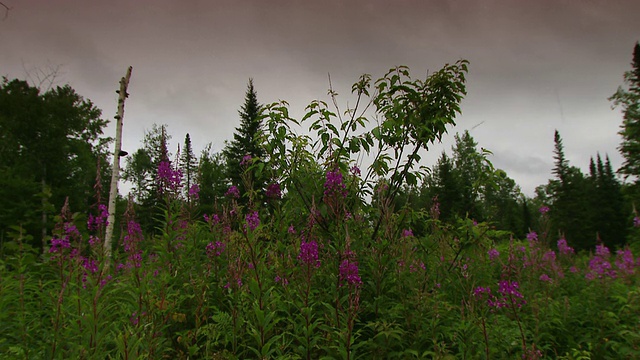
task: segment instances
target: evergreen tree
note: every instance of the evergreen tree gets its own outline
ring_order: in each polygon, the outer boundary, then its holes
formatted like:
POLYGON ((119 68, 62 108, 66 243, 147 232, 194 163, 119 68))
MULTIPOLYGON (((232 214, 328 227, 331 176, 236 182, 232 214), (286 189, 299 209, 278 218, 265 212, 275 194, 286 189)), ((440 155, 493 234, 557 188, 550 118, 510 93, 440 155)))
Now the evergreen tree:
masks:
POLYGON ((467 217, 480 221, 485 220, 480 203, 481 194, 483 194, 487 184, 487 177, 492 170, 487 167, 486 158, 478 152, 477 143, 467 130, 461 135, 455 134, 455 144, 453 148, 453 162, 458 183, 460 195, 460 203, 457 204, 457 212, 462 218, 467 217))
POLYGON ((123 179, 132 182, 134 185, 135 198, 137 203, 135 208, 136 214, 141 225, 145 230, 151 233, 155 232, 161 216, 159 205, 160 203, 160 196, 159 185, 157 179, 157 173, 159 165, 162 161, 169 161, 171 155, 168 150, 167 142, 172 137, 166 133, 166 125, 161 125, 153 124, 152 129, 145 132, 143 140, 143 147, 139 149, 127 158, 126 164, 123 174, 123 179))
POLYGON ((521 238, 526 234, 532 229, 532 215, 531 211, 529 207, 529 200, 525 197, 522 202, 521 209, 522 207, 522 221, 520 231, 516 235, 521 238))
POLYGON ((210 143, 202 152, 200 156, 197 175, 197 182, 200 188, 199 199, 199 212, 202 214, 211 214, 216 211, 215 206, 218 200, 223 198, 227 190, 229 185, 226 178, 226 165, 224 161, 224 156, 220 153, 212 153, 210 143))
POLYGON ((568 171, 568 162, 565 157, 564 153, 564 149, 561 136, 557 130, 555 130, 554 135, 554 156, 555 164, 552 172, 561 182, 565 180, 568 171))
POLYGON ((604 163, 598 153, 597 160, 597 175, 595 184, 594 203, 594 207, 592 210, 594 226, 604 244, 611 248, 622 246, 625 243, 627 230, 626 223, 626 215, 632 211, 626 206, 622 192, 622 186, 616 177, 610 163, 608 155, 604 163))
POLYGON ((126 164, 122 176, 123 180, 131 182, 133 184, 132 189, 134 196, 134 198, 138 203, 142 202, 145 197, 151 189, 153 178, 153 169, 152 160, 148 152, 143 148, 137 150, 126 158, 126 164))
POLYGON ((591 218, 590 197, 592 193, 589 179, 584 177, 580 169, 570 165, 564 154, 562 139, 557 129, 554 135, 554 153, 555 165, 552 172, 557 178, 549 181, 548 189, 550 193, 551 209, 549 213, 553 226, 550 241, 554 240, 554 232, 564 235, 569 244, 578 250, 591 249, 596 246, 596 233, 591 218))
POLYGON ((198 161, 193 152, 193 149, 191 144, 190 135, 187 133, 185 137, 184 147, 180 156, 179 166, 182 172, 185 183, 185 194, 187 199, 190 204, 191 202, 191 196, 189 196, 189 192, 193 184, 195 184, 195 177, 198 166, 198 161))
POLYGON ((433 190, 437 199, 440 204, 440 219, 444 221, 454 221, 456 217, 461 215, 458 213, 459 205, 462 200, 459 183, 457 178, 452 160, 443 152, 435 167, 434 173, 430 178, 430 186, 433 190))
POLYGON ((140 204, 143 200, 157 197, 155 181, 158 167, 161 161, 168 161, 170 155, 167 148, 167 141, 172 137, 166 133, 166 125, 161 125, 153 124, 151 130, 145 131, 142 148, 135 151, 131 156, 127 157, 126 164, 123 173, 123 179, 132 183, 134 187, 135 196, 140 204))
MULTIPOLYGON (((263 147, 260 140, 260 135, 263 129, 263 122, 262 107, 258 102, 252 79, 250 79, 246 93, 244 102, 239 113, 241 119, 240 126, 235 129, 234 137, 232 141, 227 143, 223 153, 226 160, 227 169, 226 173, 232 184, 238 186, 242 194, 246 193, 248 190, 242 180, 242 174, 247 167, 243 162, 244 156, 250 156, 255 161, 262 161, 265 155, 263 147)), ((256 172, 252 172, 253 189, 262 189, 264 186, 264 182, 256 172)))
MULTIPOLYGON (((444 221, 452 222, 457 218, 464 218, 468 217, 478 221, 491 221, 498 229, 510 231, 516 234, 522 234, 523 219, 520 215, 520 206, 521 191, 513 179, 509 178, 503 170, 496 170, 487 158, 488 151, 484 149, 478 150, 477 143, 467 130, 462 135, 456 134, 455 138, 456 144, 452 147, 453 155, 450 159, 444 152, 431 173, 426 180, 428 192, 427 196, 422 195, 419 197, 430 199, 437 196, 440 203, 440 218, 444 221)), ((419 192, 426 191, 424 185, 419 192)))
POLYGON ((623 122, 619 133, 622 137, 622 142, 618 149, 625 159, 619 172, 627 176, 634 176, 637 180, 640 175, 640 44, 636 42, 633 53, 632 70, 625 73, 624 78, 626 89, 619 87, 617 91, 610 99, 617 106, 621 106, 623 110, 623 122))
POLYGON ((504 170, 497 169, 493 178, 494 186, 485 186, 481 203, 482 209, 482 213, 487 221, 491 221, 498 229, 510 231, 515 235, 521 237, 525 234, 522 230, 524 220, 520 213, 521 208, 520 199, 522 195, 519 187, 514 180, 510 178, 504 170))
POLYGON ((589 171, 589 175, 591 180, 595 182, 597 181, 597 170, 593 157, 590 158, 589 171))

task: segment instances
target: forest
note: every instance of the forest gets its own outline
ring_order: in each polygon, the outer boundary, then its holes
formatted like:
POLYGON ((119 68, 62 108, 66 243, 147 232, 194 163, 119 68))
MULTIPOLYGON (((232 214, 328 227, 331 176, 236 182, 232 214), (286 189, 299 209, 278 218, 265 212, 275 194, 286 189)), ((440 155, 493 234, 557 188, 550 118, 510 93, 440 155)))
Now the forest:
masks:
POLYGON ((609 100, 623 112, 620 129, 623 166, 615 170, 607 154, 593 153, 587 174, 566 160, 562 135, 555 130, 552 177, 529 198, 505 171, 493 166, 491 150, 480 146, 468 132, 455 130, 466 90, 467 60, 459 60, 417 80, 404 65, 391 68, 380 80, 363 74, 351 88, 358 101, 350 108, 341 108, 339 95, 329 88, 330 101, 311 101, 301 119, 291 118, 286 101, 263 105, 250 78, 233 138, 217 153, 210 143, 197 155, 189 134, 172 134, 183 140, 177 149, 170 149, 171 129, 159 123, 148 129, 135 152, 114 154, 123 160, 121 175, 132 191, 117 196, 113 225, 109 223, 108 204, 114 139, 104 134, 108 122, 96 106, 68 85, 42 89, 24 80, 3 78, 0 88, 0 307, 0 356, 7 359, 201 359, 481 359, 634 359, 640 357, 639 289, 640 217, 635 206, 640 198, 640 45, 636 43, 624 82, 609 100), (420 160, 430 146, 451 135, 456 143, 429 168, 420 160), (108 225, 114 227, 113 241, 108 240, 108 225))

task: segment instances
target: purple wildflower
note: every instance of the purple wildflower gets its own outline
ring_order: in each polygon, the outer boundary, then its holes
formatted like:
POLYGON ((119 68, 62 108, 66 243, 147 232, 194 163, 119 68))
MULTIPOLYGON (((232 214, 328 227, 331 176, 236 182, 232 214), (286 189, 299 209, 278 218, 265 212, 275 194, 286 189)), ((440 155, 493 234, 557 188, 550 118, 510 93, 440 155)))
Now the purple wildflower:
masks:
POLYGON ((82 261, 82 265, 84 269, 91 273, 96 273, 100 270, 99 269, 97 262, 93 259, 81 257, 82 261))
POLYGON ((494 248, 492 248, 487 252, 489 256, 490 261, 493 261, 498 258, 500 254, 498 250, 494 248))
POLYGON ((314 266, 318 268, 320 267, 320 262, 318 259, 318 246, 317 242, 313 241, 305 242, 304 239, 301 243, 299 253, 297 258, 305 264, 314 266))
POLYGON ((610 256, 610 250, 604 245, 603 245, 599 244, 601 245, 596 245, 596 256, 599 256, 605 258, 609 258, 610 256))
POLYGON ((633 220, 633 226, 636 227, 640 227, 640 217, 636 216, 635 216, 633 220))
POLYGON ((344 259, 340 265, 339 270, 340 286, 343 286, 345 283, 349 285, 353 285, 358 288, 362 283, 361 279, 358 273, 359 271, 357 262, 350 261, 349 259, 344 259))
POLYGON ((473 292, 474 297, 479 298, 485 297, 484 296, 484 294, 491 295, 491 289, 487 287, 476 287, 478 288, 474 289, 474 294, 473 292))
POLYGON ((137 312, 135 312, 131 315, 130 320, 130 321, 133 326, 137 326, 139 322, 139 317, 137 316, 137 312))
POLYGON ((546 274, 542 274, 539 278, 539 280, 543 281, 544 282, 550 282, 552 281, 550 277, 546 274))
POLYGON ((133 267, 138 268, 141 266, 142 256, 142 252, 139 248, 139 244, 143 239, 142 230, 140 226, 136 221, 130 220, 127 224, 127 233, 123 239, 123 246, 125 251, 128 255, 127 265, 128 269, 133 267))
POLYGON ((100 244, 100 240, 102 240, 98 237, 93 235, 90 235, 88 241, 91 247, 93 247, 100 244))
POLYGON ((257 211, 254 211, 246 215, 245 220, 246 218, 246 226, 252 231, 253 231, 260 225, 260 221, 259 216, 257 211))
POLYGON ((617 268, 625 275, 630 275, 634 274, 635 262, 634 256, 628 248, 618 250, 616 254, 617 254, 615 262, 617 268))
POLYGON ((267 186, 266 192, 266 196, 267 198, 276 200, 281 198, 282 194, 280 184, 278 183, 272 183, 267 186))
POLYGON ((237 199, 240 197, 239 189, 234 185, 231 185, 225 194, 225 196, 232 198, 237 199))
POLYGON ((101 280, 99 284, 100 288, 103 288, 111 279, 112 281, 112 275, 107 275, 106 277, 101 280))
POLYGON ((414 235, 411 229, 404 229, 402 232, 402 237, 405 238, 409 237, 413 237, 414 235))
POLYGON ((108 225, 108 210, 106 205, 100 204, 98 208, 99 213, 96 217, 90 214, 87 222, 87 228, 91 231, 96 231, 102 227, 108 225))
POLYGON ((506 307, 511 306, 522 307, 526 302, 523 296, 519 291, 519 286, 517 282, 513 281, 509 281, 505 280, 499 282, 499 293, 503 295, 503 299, 501 301, 502 306, 496 306, 499 307, 506 307), (523 299, 519 301, 517 299, 523 299))
POLYGON ((55 237, 54 236, 51 240, 51 246, 49 250, 50 253, 55 253, 59 252, 63 249, 68 249, 72 246, 70 244, 69 237, 65 235, 62 239, 55 237))
POLYGON ((616 278, 616 272, 612 269, 612 265, 608 260, 610 257, 610 251, 606 246, 602 245, 596 245, 596 253, 589 262, 589 271, 586 275, 586 279, 593 280, 599 278, 601 279, 605 277, 616 278))
POLYGON ((179 169, 173 170, 169 161, 161 161, 158 166, 157 172, 158 178, 160 185, 161 190, 175 191, 181 187, 182 173, 179 169))
POLYGON ((240 163, 241 166, 247 166, 251 164, 252 160, 252 156, 248 154, 243 157, 241 162, 240 163))
POLYGON ((210 226, 214 226, 220 223, 220 219, 218 215, 217 214, 213 214, 210 216, 206 214, 204 214, 204 219, 210 226))
POLYGON ((556 255, 554 251, 550 250, 543 255, 542 260, 547 262, 551 263, 555 262, 556 259, 556 255))
POLYGON ((223 252, 224 252, 226 248, 225 244, 219 241, 214 242, 210 242, 206 247, 207 256, 210 258, 214 256, 221 256, 223 252))
POLYGON ((530 243, 535 242, 538 240, 538 236, 536 232, 532 231, 528 233, 527 236, 526 236, 530 243))
POLYGON ((347 192, 345 184, 343 182, 343 176, 339 169, 335 169, 334 171, 330 171, 326 173, 326 180, 324 186, 325 189, 324 194, 327 197, 334 196, 339 196, 346 197, 347 192))
POLYGON ((359 167, 355 165, 350 169, 351 174, 355 176, 359 176, 361 175, 361 171, 359 167))
POLYGON ((295 227, 293 225, 290 225, 289 229, 288 227, 288 233, 291 234, 295 234, 296 232, 295 227))
MULTIPOLYGON (((71 249, 71 240, 79 241, 82 237, 78 229, 74 224, 69 222, 65 222, 62 227, 63 229, 63 235, 59 236, 54 236, 51 240, 51 246, 49 250, 50 253, 57 253, 64 249, 71 249)), ((70 254, 71 258, 75 257, 73 250, 70 254)))
POLYGON ((544 215, 549 212, 550 208, 546 206, 543 206, 539 208, 539 212, 543 215, 544 215))
POLYGON ((572 247, 568 246, 566 239, 562 238, 558 240, 557 244, 560 254, 565 255, 569 255, 574 254, 574 250, 572 247))
POLYGON ((195 199, 199 199, 199 195, 200 189, 198 184, 193 184, 189 189, 188 193, 189 197, 195 199))

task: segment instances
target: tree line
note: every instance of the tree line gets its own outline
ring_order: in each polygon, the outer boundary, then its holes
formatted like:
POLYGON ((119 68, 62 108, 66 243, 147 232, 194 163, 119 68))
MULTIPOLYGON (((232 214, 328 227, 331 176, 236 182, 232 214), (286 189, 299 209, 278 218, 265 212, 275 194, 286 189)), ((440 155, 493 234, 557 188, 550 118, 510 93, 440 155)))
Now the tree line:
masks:
MULTIPOLYGON (((624 85, 609 99, 624 111, 620 134, 623 139, 619 149, 625 160, 621 169, 614 170, 607 155, 596 154, 591 160, 587 175, 565 158, 561 135, 555 131, 553 178, 537 188, 535 197, 526 197, 504 170, 494 168, 490 160, 491 152, 480 147, 468 131, 457 134, 450 154, 444 152, 424 179, 398 189, 393 206, 415 214, 414 230, 419 234, 428 232, 419 220, 429 217, 455 226, 459 220, 469 218, 479 222, 488 222, 508 236, 522 238, 534 227, 544 226, 550 240, 562 235, 575 249, 592 249, 599 241, 612 248, 626 245, 636 214, 635 204, 639 197, 640 152, 640 47, 636 42, 633 53, 632 70, 624 74, 624 85)), ((108 145, 111 139, 102 133, 109 121, 101 119, 101 111, 67 85, 43 91, 22 80, 4 78, 0 90, 0 197, 5 205, 0 208, 0 238, 3 242, 19 233, 28 235, 34 245, 45 246, 57 214, 65 203, 81 217, 96 211, 98 204, 105 203, 106 180, 110 178, 108 145)), ((259 103, 253 81, 249 80, 244 101, 239 111, 240 124, 221 152, 214 152, 210 143, 196 156, 188 132, 174 155, 168 150, 169 133, 166 125, 155 125, 145 133, 140 147, 126 158, 122 177, 133 186, 129 195, 136 215, 146 232, 154 233, 160 217, 161 187, 158 181, 158 166, 167 161, 182 178, 180 196, 195 217, 213 213, 233 185, 241 195, 240 203, 252 202, 267 205, 267 188, 277 182, 264 159, 270 155, 264 131, 265 106, 259 103)), ((121 216, 128 199, 122 198, 118 211, 121 216)), ((283 196, 293 196, 284 191, 283 196)))

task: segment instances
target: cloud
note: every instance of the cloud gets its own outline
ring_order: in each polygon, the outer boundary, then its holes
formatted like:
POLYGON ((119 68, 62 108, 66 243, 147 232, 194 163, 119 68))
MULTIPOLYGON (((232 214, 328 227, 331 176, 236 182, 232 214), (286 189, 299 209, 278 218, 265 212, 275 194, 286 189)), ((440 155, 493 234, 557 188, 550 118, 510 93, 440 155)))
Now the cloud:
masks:
MULTIPOLYGON (((480 125, 471 132, 480 145, 494 152, 493 160, 530 193, 536 184, 545 183, 550 173, 541 167, 552 163, 553 131, 559 129, 564 138, 567 157, 578 166, 587 166, 589 157, 599 151, 610 155, 614 164, 621 162, 616 150, 621 113, 611 110, 607 99, 622 82, 622 73, 629 69, 632 48, 640 33, 639 1, 569 0, 512 1, 508 0, 463 0, 437 1, 407 0, 293 1, 177 0, 91 2, 76 0, 50 1, 30 0, 16 3, 9 19, 0 23, 0 70, 11 77, 23 77, 22 62, 64 64, 65 79, 82 95, 94 101, 109 118, 115 114, 117 84, 129 65, 134 67, 125 114, 126 147, 135 148, 153 123, 167 123, 176 143, 189 131, 196 151, 209 142, 220 147, 240 121, 237 112, 243 102, 248 78, 254 78, 259 101, 267 103, 281 99, 289 101, 293 117, 302 118, 305 106, 316 97, 327 101, 328 72, 342 108, 354 102, 349 90, 361 73, 372 73, 374 80, 395 65, 408 65, 417 79, 463 57, 470 60, 467 97, 462 102, 463 112, 453 133, 480 125)), ((450 138, 441 146, 448 149, 450 138)))

